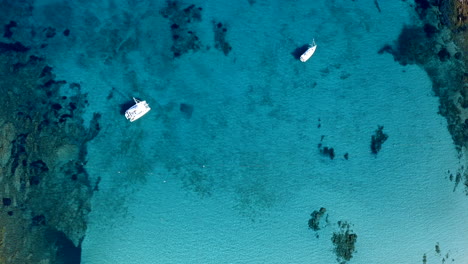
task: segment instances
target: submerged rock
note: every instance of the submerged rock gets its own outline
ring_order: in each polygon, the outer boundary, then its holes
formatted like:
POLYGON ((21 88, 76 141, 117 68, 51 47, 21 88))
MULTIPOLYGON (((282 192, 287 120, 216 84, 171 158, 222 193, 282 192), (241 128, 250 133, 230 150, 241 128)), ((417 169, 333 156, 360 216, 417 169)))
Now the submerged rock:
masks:
POLYGON ((221 51, 227 56, 232 49, 231 45, 227 42, 226 38, 227 30, 227 29, 224 23, 218 22, 213 21, 213 25, 215 48, 221 51))
POLYGON ((326 212, 326 208, 321 207, 318 211, 316 209, 312 214, 311 212, 311 217, 308 222, 308 224, 309 228, 315 231, 316 231, 320 230, 320 222, 321 218, 325 215, 326 212))
MULTIPOLYGON (((468 75, 466 71, 468 64, 468 58, 466 54, 468 50, 468 9, 468 1, 454 0, 438 1, 416 0, 415 11, 421 20, 412 25, 404 27, 395 46, 390 50, 384 50, 391 53, 398 62, 403 65, 410 64, 416 64, 423 68, 432 82, 432 88, 435 94, 439 99, 439 114, 446 118, 448 131, 451 135, 456 148, 461 157, 468 148, 468 130, 465 122, 468 105, 468 75)), ((468 174, 464 174, 458 182, 464 182, 466 192, 468 195, 468 174)), ((465 160, 465 167, 468 162, 465 160)))
POLYGON ((378 154, 378 153, 381 149, 384 142, 388 139, 388 135, 384 133, 383 132, 383 126, 378 126, 378 129, 375 131, 375 135, 372 135, 371 140, 371 146, 370 146, 372 154, 378 154))
POLYGON ((331 157, 329 158, 333 160, 335 156, 335 152, 333 148, 329 147, 324 147, 320 149, 321 153, 326 156, 331 157))
POLYGON ((433 40, 427 37, 427 33, 425 32, 423 27, 417 26, 404 26, 399 36, 397 41, 396 48, 392 49, 392 53, 396 61, 403 65, 412 64, 416 64, 421 65, 427 63, 434 53, 432 49, 433 44, 433 40))
POLYGON ((3 198, 3 202, 2 200, 4 206, 10 206, 11 204, 11 199, 9 198, 3 198))
POLYGON ((342 264, 346 263, 348 261, 352 258, 355 251, 355 245, 357 241, 357 235, 350 229, 350 225, 346 222, 338 221, 338 225, 340 229, 338 232, 334 232, 331 239, 335 247, 334 251, 337 257, 337 261, 342 264))
POLYGON ((193 24, 203 21, 201 13, 203 9, 201 7, 197 7, 193 4, 184 8, 178 1, 167 1, 166 7, 159 11, 162 16, 170 21, 170 27, 173 43, 171 47, 171 50, 175 58, 180 56, 190 51, 197 51, 201 49, 202 45, 197 35, 196 28, 193 24))

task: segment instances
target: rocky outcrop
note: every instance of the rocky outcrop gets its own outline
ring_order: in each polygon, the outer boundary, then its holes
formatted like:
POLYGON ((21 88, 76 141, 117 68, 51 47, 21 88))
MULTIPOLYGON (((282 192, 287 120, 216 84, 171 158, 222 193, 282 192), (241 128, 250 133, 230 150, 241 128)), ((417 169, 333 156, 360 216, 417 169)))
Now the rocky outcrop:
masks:
POLYGON ((198 51, 202 46, 196 31, 196 24, 202 21, 202 17, 201 13, 203 9, 192 4, 188 6, 184 7, 177 1, 167 1, 167 6, 160 11, 162 16, 170 21, 170 26, 172 37, 172 43, 171 50, 174 57, 178 57, 190 51, 198 51))
POLYGON ((334 251, 337 257, 337 261, 341 264, 344 264, 352 258, 355 251, 355 245, 357 241, 357 235, 350 229, 350 225, 346 222, 338 221, 338 225, 340 229, 339 231, 334 233, 332 237, 332 241, 335 247, 334 251))
MULTIPOLYGON (((468 37, 468 0, 449 0, 445 1, 431 0, 416 0, 415 10, 420 19, 415 24, 404 27, 399 37, 393 45, 386 45, 379 50, 379 55, 387 52, 392 54, 396 60, 403 65, 412 64, 418 65, 426 71, 432 82, 432 87, 435 94, 439 99, 439 113, 447 119, 447 127, 461 158, 468 148, 468 42, 465 41, 468 37)), ((465 186, 465 191, 468 195, 468 173, 464 173, 462 179, 455 183, 463 182, 465 186)), ((468 163, 468 160, 463 162, 465 168, 468 163)))
POLYGON ((375 132, 375 134, 371 136, 371 144, 370 146, 372 154, 377 155, 378 153, 381 149, 384 142, 388 139, 388 135, 384 133, 383 132, 383 126, 378 126, 378 128, 375 132))
MULTIPOLYGON (((315 231, 321 230, 320 229, 320 221, 325 214, 326 212, 326 208, 322 207, 317 211, 316 209, 315 211, 311 213, 311 217, 308 222, 308 224, 309 228, 315 231)), ((327 221, 328 223, 328 220, 327 221)))
POLYGON ((215 44, 214 47, 219 50, 221 51, 227 56, 232 49, 231 45, 228 42, 226 38, 227 30, 227 29, 226 25, 220 22, 217 22, 213 21, 214 40, 215 44))
POLYGON ((81 244, 86 230, 87 215, 90 211, 90 199, 92 195, 92 189, 87 172, 84 168, 87 142, 93 139, 99 131, 99 114, 95 116, 89 129, 85 128, 81 114, 87 103, 86 97, 76 85, 68 85, 66 81, 55 80, 50 66, 46 65, 44 60, 25 51, 10 49, 0 51, 0 87, 1 91, 0 106, 0 194, 3 204, 0 214, 1 231, 0 238, 0 263, 80 263, 81 244), (64 86, 68 88, 69 94, 65 95, 60 94, 60 89, 64 86))

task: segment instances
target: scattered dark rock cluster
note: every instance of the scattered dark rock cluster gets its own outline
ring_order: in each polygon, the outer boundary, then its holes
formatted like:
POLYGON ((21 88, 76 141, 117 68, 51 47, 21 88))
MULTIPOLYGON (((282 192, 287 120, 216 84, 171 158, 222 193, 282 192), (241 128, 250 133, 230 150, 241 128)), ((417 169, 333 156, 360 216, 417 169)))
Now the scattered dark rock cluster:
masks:
POLYGON ((47 28, 43 29, 43 31, 45 34, 46 38, 53 38, 56 34, 56 29, 51 27, 45 27, 47 28))
POLYGON ((384 142, 388 139, 388 135, 384 133, 383 132, 383 126, 378 126, 378 129, 375 131, 375 135, 372 135, 371 140, 371 144, 370 149, 371 147, 371 152, 376 155, 381 149, 384 142))
POLYGON ((346 222, 338 221, 338 225, 340 229, 339 231, 334 233, 331 239, 335 247, 334 251, 337 257, 337 261, 342 264, 344 264, 352 258, 355 251, 355 245, 357 241, 357 235, 350 229, 350 225, 346 222))
MULTIPOLYGON (((323 147, 319 146, 320 152, 321 153, 326 156, 330 157, 330 159, 334 160, 335 154, 334 149, 330 147, 323 147)), ((319 145, 321 145, 320 143, 319 145)))
POLYGON ((230 45, 226 40, 227 29, 225 24, 218 22, 213 21, 214 39, 215 44, 214 47, 219 50, 222 51, 227 57, 228 53, 233 49, 230 45))
MULTIPOLYGON (((434 260, 434 258, 436 258, 438 263, 450 263, 455 263, 455 259, 454 258, 450 256, 450 250, 448 250, 445 254, 443 253, 442 252, 441 248, 438 242, 437 241, 434 248, 435 254, 429 254, 431 255, 431 259, 434 260)), ((429 263, 428 262, 428 260, 427 253, 424 253, 422 259, 423 264, 429 263)))
POLYGON ((178 1, 167 1, 167 6, 160 11, 162 16, 170 21, 171 25, 170 25, 173 43, 171 47, 174 57, 178 57, 190 51, 197 51, 203 46, 196 33, 196 24, 202 20, 202 16, 201 13, 203 9, 192 4, 184 8, 178 1))
MULTIPOLYGON (((308 222, 308 224, 309 228, 315 231, 321 230, 320 229, 320 221, 325 214, 326 212, 326 208, 321 207, 318 211, 316 210, 310 214, 311 217, 308 222)), ((329 221, 327 220, 326 220, 327 222, 329 221)), ((328 215, 327 216, 328 218, 328 215)))
POLYGON ((448 177, 450 181, 454 182, 454 186, 453 191, 455 192, 458 186, 463 179, 464 181, 463 185, 464 183, 465 188, 468 188, 468 176, 466 172, 465 171, 465 165, 464 167, 463 165, 459 167, 455 173, 451 173, 450 170, 448 171, 449 177, 448 177))
MULTIPOLYGON (((202 14, 203 8, 192 4, 193 5, 184 6, 177 1, 167 1, 167 5, 159 13, 170 21, 170 26, 173 44, 171 48, 174 58, 180 57, 182 55, 191 51, 195 52, 201 49, 203 46, 197 34, 197 23, 202 22, 202 14)), ((213 21, 214 41, 214 46, 216 49, 221 51, 227 56, 232 49, 232 48, 226 39, 227 29, 226 25, 220 22, 213 21)))
POLYGON ((328 157, 333 160, 335 157, 335 152, 333 148, 331 147, 324 147, 322 143, 325 136, 322 136, 321 139, 320 143, 318 144, 318 148, 321 154, 328 157))
MULTIPOLYGON (((355 246, 357 239, 357 235, 350 229, 351 225, 345 221, 337 221, 338 230, 332 234, 331 240, 334 246, 334 251, 336 255, 337 260, 340 264, 344 264, 351 259, 355 250, 355 246)), ((308 227, 317 233, 315 235, 318 240, 319 238, 318 232, 321 228, 325 228, 329 225, 328 216, 325 208, 321 207, 318 211, 316 210, 310 215, 311 217, 308 222, 308 227), (321 224, 322 219, 326 213, 326 220, 325 218, 326 225, 321 224)))

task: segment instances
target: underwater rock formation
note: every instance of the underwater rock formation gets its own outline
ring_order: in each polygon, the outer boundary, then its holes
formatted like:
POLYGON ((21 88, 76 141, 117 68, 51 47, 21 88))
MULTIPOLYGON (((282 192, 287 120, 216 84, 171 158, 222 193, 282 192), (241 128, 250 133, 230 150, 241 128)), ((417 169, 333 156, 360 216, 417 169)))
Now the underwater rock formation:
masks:
POLYGON ((196 33, 196 28, 194 24, 201 21, 202 19, 201 13, 203 9, 192 4, 184 8, 182 6, 178 1, 167 1, 167 6, 160 11, 161 15, 169 20, 173 43, 171 47, 174 57, 178 57, 190 51, 191 50, 195 52, 201 49, 202 45, 196 33))
MULTIPOLYGON (((432 88, 440 103, 439 113, 447 119, 447 126, 460 157, 462 157, 468 146, 468 72, 467 68, 468 62, 468 19, 468 1, 456 0, 437 1, 433 0, 416 0, 415 12, 419 15, 420 21, 403 29, 395 45, 386 45, 379 51, 380 55, 385 52, 391 53, 397 61, 403 65, 410 64, 417 64, 426 71, 432 82, 432 88)), ((462 179, 456 183, 463 181, 467 195, 468 193, 468 173, 464 173, 462 179)), ((465 160, 465 168, 468 160, 465 160)))
POLYGON ((334 159, 335 155, 335 153, 334 148, 330 147, 324 147, 322 143, 322 142, 325 137, 326 136, 322 136, 321 138, 321 142, 318 145, 319 150, 321 154, 328 157, 332 160, 334 159))
POLYGON ((384 142, 388 139, 388 135, 384 133, 383 132, 383 126, 378 126, 378 128, 375 132, 375 135, 372 135, 371 140, 371 144, 370 149, 371 147, 371 152, 376 155, 381 149, 382 146, 384 142))
POLYGON ((320 229, 320 222, 321 218, 325 215, 326 211, 326 208, 321 207, 318 211, 316 210, 312 213, 311 214, 311 219, 309 219, 308 224, 309 228, 315 231, 321 230, 320 229))
POLYGON ((17 48, 9 48, 0 50, 0 87, 2 94, 0 98, 0 141, 0 194, 4 205, 0 213, 0 220, 2 224, 0 250, 0 263, 79 263, 81 251, 80 247, 85 234, 92 193, 91 183, 84 167, 87 153, 86 144, 99 133, 99 114, 95 115, 89 129, 85 128, 81 114, 87 103, 86 96, 74 85, 70 85, 69 94, 65 95, 60 94, 60 89, 67 85, 67 81, 56 81, 51 68, 43 59, 17 48))
POLYGON ((335 156, 335 153, 333 148, 329 147, 322 147, 324 148, 320 148, 320 153, 324 155, 329 157, 333 160, 335 156))
POLYGON ((227 30, 226 26, 220 22, 217 22, 213 21, 214 39, 215 44, 215 48, 221 51, 227 56, 232 49, 231 45, 227 42, 226 38, 227 30))
POLYGON ((357 241, 357 235, 350 229, 350 225, 346 222, 338 221, 338 225, 340 229, 339 231, 334 233, 331 239, 335 247, 334 251, 337 257, 337 261, 341 264, 344 264, 352 258, 355 251, 355 245, 357 241))

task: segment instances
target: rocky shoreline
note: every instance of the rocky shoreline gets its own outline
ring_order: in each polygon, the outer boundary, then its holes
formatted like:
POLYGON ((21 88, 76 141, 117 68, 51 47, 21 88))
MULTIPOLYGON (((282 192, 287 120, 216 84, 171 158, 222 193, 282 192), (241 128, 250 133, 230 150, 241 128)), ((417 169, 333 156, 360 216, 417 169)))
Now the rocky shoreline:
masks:
POLYGON ((2 224, 0 250, 0 263, 79 263, 81 251, 80 247, 86 231, 87 216, 90 211, 90 200, 93 191, 88 175, 83 167, 86 162, 86 143, 97 135, 99 129, 98 120, 100 115, 96 115, 90 129, 84 127, 81 112, 86 104, 86 95, 81 93, 78 85, 54 80, 50 67, 40 58, 25 52, 19 52, 14 50, 4 51, 0 52, 0 74, 9 78, 0 78, 0 89, 2 89, 0 123, 0 191, 3 203, 0 218, 2 224), (66 85, 72 87, 73 93, 68 95, 60 95, 59 88, 66 85))
POLYGON ((468 44, 465 40, 468 36, 468 0, 415 0, 414 8, 419 18, 412 24, 404 27, 399 37, 393 45, 386 45, 379 50, 379 54, 387 52, 393 55, 396 61, 403 65, 412 64, 418 65, 426 71, 432 82, 432 87, 435 94, 439 99, 439 113, 446 118, 448 131, 451 135, 462 164, 459 170, 463 172, 461 177, 449 177, 455 181, 455 187, 463 183, 465 193, 468 194, 468 173, 464 173, 468 160, 463 160, 468 146, 468 73, 467 69, 468 61, 468 44))
POLYGON ((81 255, 81 245, 87 228, 87 216, 91 209, 90 201, 94 186, 90 181, 84 166, 86 162, 87 143, 99 133, 99 114, 95 114, 89 128, 85 126, 82 114, 87 104, 86 94, 82 93, 79 84, 55 79, 52 67, 47 64, 45 56, 41 52, 48 38, 53 38, 56 34, 53 28, 43 29, 43 36, 37 36, 37 28, 27 27, 19 21, 15 21, 8 17, 22 12, 29 13, 33 7, 25 3, 22 10, 12 10, 19 7, 5 5, 0 14, 6 20, 3 35, 0 41, 0 87, 2 95, 0 101, 0 194, 2 201, 0 216, 1 227, 0 232, 0 263, 44 264, 51 263, 80 263, 81 255), (27 40, 28 34, 34 35, 27 40))

